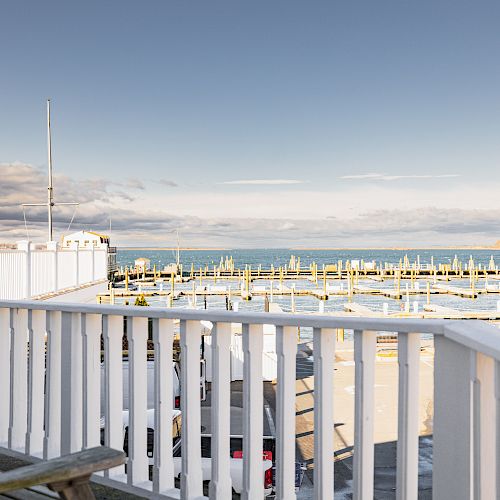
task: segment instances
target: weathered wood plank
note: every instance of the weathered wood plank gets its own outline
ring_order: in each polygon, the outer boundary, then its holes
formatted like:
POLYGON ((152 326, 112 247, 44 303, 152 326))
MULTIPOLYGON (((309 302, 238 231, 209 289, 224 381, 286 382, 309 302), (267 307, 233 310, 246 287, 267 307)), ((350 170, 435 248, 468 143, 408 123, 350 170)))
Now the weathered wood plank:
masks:
POLYGON ((114 467, 125 463, 126 458, 124 452, 105 447, 100 446, 46 461, 40 462, 36 464, 18 468, 0 475, 0 493, 26 488, 36 485, 43 484, 62 483, 71 480, 88 476, 95 472, 114 467))

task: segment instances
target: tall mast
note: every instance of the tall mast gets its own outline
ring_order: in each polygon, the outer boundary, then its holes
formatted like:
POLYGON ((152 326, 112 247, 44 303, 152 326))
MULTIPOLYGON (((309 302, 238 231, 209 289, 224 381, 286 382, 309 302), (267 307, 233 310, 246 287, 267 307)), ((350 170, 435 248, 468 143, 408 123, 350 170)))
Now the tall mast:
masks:
POLYGON ((52 166, 51 139, 50 111, 50 98, 47 101, 47 130, 48 152, 48 198, 47 202, 48 212, 48 231, 49 241, 53 241, 53 224, 52 209, 54 205, 53 196, 52 166))
POLYGON ((23 203, 22 207, 40 207, 42 206, 47 207, 48 213, 48 241, 53 242, 53 207, 62 205, 67 206, 78 206, 79 204, 74 202, 64 203, 54 203, 53 186, 52 161, 51 142, 50 106, 50 98, 47 101, 47 130, 48 152, 48 184, 47 203, 23 203))

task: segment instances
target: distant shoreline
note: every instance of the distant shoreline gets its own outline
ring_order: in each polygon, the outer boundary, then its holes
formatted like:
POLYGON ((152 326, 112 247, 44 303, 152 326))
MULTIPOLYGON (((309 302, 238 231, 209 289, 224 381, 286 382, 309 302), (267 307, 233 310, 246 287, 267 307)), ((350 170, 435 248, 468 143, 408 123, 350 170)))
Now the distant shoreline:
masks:
MULTIPOLYGON (((500 247, 494 246, 460 246, 438 247, 427 247, 422 247, 304 247, 282 248, 217 248, 179 248, 179 251, 222 251, 243 250, 247 251, 258 250, 278 250, 301 251, 370 251, 376 250, 385 251, 407 251, 430 250, 495 250, 500 251, 500 247)), ((177 251, 177 247, 122 247, 118 246, 117 249, 124 251, 177 251)))
MULTIPOLYGON (((117 250, 133 251, 137 250, 146 251, 177 251, 177 247, 123 247, 117 246, 117 250)), ((179 251, 228 251, 234 249, 222 248, 179 248, 179 251)))

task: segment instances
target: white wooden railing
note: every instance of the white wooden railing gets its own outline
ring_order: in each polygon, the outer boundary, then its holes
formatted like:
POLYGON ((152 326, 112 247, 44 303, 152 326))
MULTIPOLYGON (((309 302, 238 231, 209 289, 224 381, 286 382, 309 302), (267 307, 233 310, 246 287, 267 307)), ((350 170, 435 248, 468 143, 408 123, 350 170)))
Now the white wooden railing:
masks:
POLYGON ((200 450, 200 399, 199 382, 200 320, 213 321, 212 358, 213 382, 212 391, 212 476, 210 498, 230 499, 231 483, 229 468, 230 372, 229 366, 231 323, 242 323, 244 345, 244 498, 262 498, 262 419, 263 389, 261 373, 263 323, 277 326, 278 375, 276 415, 277 429, 276 491, 278 499, 295 499, 294 483, 295 441, 295 374, 297 327, 313 327, 315 392, 314 397, 314 499, 333 499, 334 487, 333 441, 335 402, 333 398, 334 376, 335 328, 354 329, 355 353, 355 425, 353 494, 356 499, 372 499, 374 487, 374 382, 376 331, 399 332, 399 362, 397 470, 397 499, 417 499, 418 477, 418 405, 420 333, 435 335, 433 470, 433 494, 435 499, 497 498, 500 466, 500 333, 493 325, 472 321, 362 318, 128 307, 0 301, 0 442, 4 449, 45 459, 100 444, 101 334, 104 340, 105 388, 105 444, 118 449, 123 446, 122 403, 122 353, 123 317, 128 317, 130 412, 128 465, 108 471, 99 481, 153 497, 193 499, 203 497, 200 450), (181 491, 174 488, 171 430, 172 381, 171 377, 172 343, 179 319, 183 368, 181 372, 183 422, 181 491), (148 331, 148 318, 152 318, 155 355, 154 371, 155 448, 152 478, 150 482, 146 440, 147 380, 146 354, 148 331))
POLYGON ((106 244, 100 244, 95 247, 80 247, 75 243, 68 247, 62 247, 55 242, 48 242, 42 250, 38 248, 30 241, 19 241, 16 249, 0 249, 0 300, 7 299, 26 299, 89 283, 108 278, 108 257, 111 255, 106 244))

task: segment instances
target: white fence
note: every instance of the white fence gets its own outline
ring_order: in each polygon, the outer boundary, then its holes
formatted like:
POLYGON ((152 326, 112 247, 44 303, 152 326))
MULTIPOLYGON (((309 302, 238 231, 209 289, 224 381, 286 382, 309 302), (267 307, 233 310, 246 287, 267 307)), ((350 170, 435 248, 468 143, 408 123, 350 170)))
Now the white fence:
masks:
POLYGON ((107 278, 107 264, 108 254, 106 245, 88 248, 80 247, 76 244, 68 248, 61 248, 54 242, 48 243, 46 249, 34 249, 32 242, 18 242, 17 249, 13 250, 0 249, 0 299, 19 299, 28 298, 100 280, 107 278))
POLYGON ((334 499, 334 389, 335 328, 353 329, 355 357, 355 425, 353 493, 355 499, 373 499, 374 487, 374 376, 377 331, 399 332, 399 363, 397 469, 397 499, 417 499, 418 475, 418 405, 420 332, 435 336, 433 452, 433 495, 437 500, 499 497, 500 374, 500 332, 494 326, 475 321, 461 321, 335 317, 325 316, 229 312, 5 301, 0 304, 0 443, 6 448, 37 457, 52 457, 100 444, 101 334, 104 340, 105 444, 117 449, 123 448, 122 395, 122 339, 126 315, 129 350, 129 401, 128 464, 109 471, 98 480, 122 489, 163 498, 203 499, 200 441, 200 404, 199 367, 201 320, 212 321, 212 460, 210 498, 231 499, 230 457, 229 452, 231 323, 242 324, 244 385, 243 498, 263 498, 262 464, 263 406, 262 360, 263 324, 275 325, 278 366, 276 417, 277 428, 276 491, 278 499, 295 499, 295 383, 297 327, 313 327, 314 354, 314 499, 334 499), (175 329, 179 328, 182 352, 181 371, 183 421, 181 491, 174 489, 174 460, 172 456, 172 345, 175 329), (150 472, 147 451, 147 358, 148 318, 152 318, 154 347, 154 463, 150 472))

